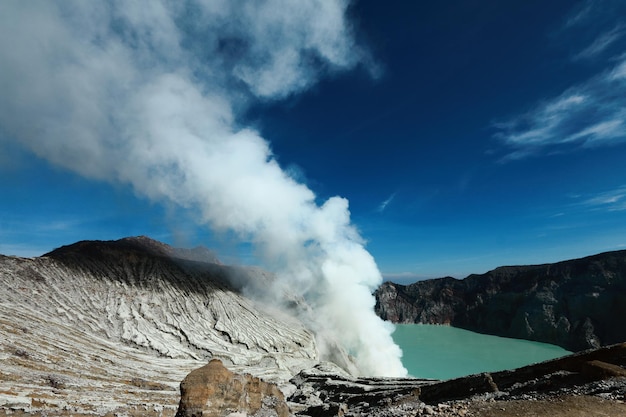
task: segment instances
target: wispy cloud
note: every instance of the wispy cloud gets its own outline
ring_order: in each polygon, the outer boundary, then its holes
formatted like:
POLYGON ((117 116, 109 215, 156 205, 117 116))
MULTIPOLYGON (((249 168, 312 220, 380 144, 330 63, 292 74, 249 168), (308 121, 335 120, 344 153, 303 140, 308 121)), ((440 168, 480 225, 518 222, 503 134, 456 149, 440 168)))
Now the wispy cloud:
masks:
POLYGON ((585 147, 610 145, 626 140, 626 57, 621 57, 611 68, 592 78, 569 89, 558 96, 545 100, 526 113, 493 125, 497 130, 495 137, 510 149, 503 160, 520 159, 544 151, 556 152, 585 147))
POLYGON ((594 8, 595 0, 588 0, 585 2, 581 3, 578 7, 573 10, 567 18, 564 25, 563 25, 565 29, 575 26, 588 19, 591 14, 594 8))
MULTIPOLYGON (((573 7, 570 12, 565 17, 564 22, 560 28, 561 31, 575 31, 582 28, 596 30, 596 34, 598 29, 603 30, 614 25, 615 21, 623 17, 626 4, 621 0, 583 0, 573 7)), ((593 31, 586 30, 585 35, 593 34, 593 31)))
POLYGON ((614 189, 598 193, 592 196, 586 196, 584 200, 580 204, 585 207, 595 210, 612 211, 626 211, 626 185, 614 189))
POLYGON ((617 26, 610 30, 601 34, 589 45, 573 57, 574 60, 587 59, 593 58, 605 51, 618 40, 626 34, 626 29, 623 24, 618 24, 617 26))
POLYGON ((571 12, 557 32, 559 36, 566 38, 568 47, 578 52, 568 56, 569 65, 580 65, 581 61, 593 61, 594 65, 604 65, 603 70, 598 71, 596 75, 580 81, 555 96, 545 97, 526 112, 493 124, 496 130, 495 137, 506 146, 506 154, 500 162, 526 158, 533 155, 565 152, 584 147, 608 146, 626 140, 626 58, 624 41, 626 37, 626 3, 620 0, 586 0, 578 4, 571 12))
POLYGON ((387 207, 394 199, 396 195, 396 193, 392 193, 387 199, 380 203, 377 209, 378 212, 381 213, 385 211, 387 207))

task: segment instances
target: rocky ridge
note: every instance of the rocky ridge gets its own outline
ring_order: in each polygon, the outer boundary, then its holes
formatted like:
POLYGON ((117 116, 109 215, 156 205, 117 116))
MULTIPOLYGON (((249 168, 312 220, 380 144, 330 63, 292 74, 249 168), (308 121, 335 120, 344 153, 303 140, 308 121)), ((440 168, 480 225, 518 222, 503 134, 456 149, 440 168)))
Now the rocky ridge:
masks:
POLYGON ((218 263, 207 250, 180 251, 146 238, 129 238, 113 242, 80 242, 32 259, 0 256, 0 415, 145 416, 203 415, 300 416, 471 416, 492 416, 481 411, 491 403, 524 404, 560 401, 561 396, 569 396, 588 407, 602 407, 612 415, 626 414, 624 402, 626 391, 626 346, 620 345, 578 355, 574 359, 537 365, 506 373, 483 374, 444 382, 409 378, 361 378, 349 374, 336 364, 320 361, 311 332, 300 321, 243 297, 238 289, 251 277, 262 284, 272 277, 257 269, 227 267, 218 263))
POLYGON ((544 265, 501 267, 480 275, 471 275, 462 280, 449 277, 422 281, 407 285, 386 282, 376 292, 376 310, 379 317, 397 323, 445 324, 478 332, 555 344, 572 351, 577 351, 626 341, 626 327, 622 325, 620 318, 626 317, 626 251, 615 251, 579 259, 544 265))
POLYGON ((181 386, 182 397, 178 417, 190 417, 194 415, 227 415, 232 412, 256 416, 284 416, 286 404, 290 407, 290 413, 299 416, 477 416, 523 416, 528 415, 554 417, 558 412, 569 417, 594 415, 613 416, 626 415, 626 343, 588 351, 514 370, 479 374, 446 381, 434 381, 400 378, 360 378, 347 375, 330 365, 319 365, 312 369, 302 371, 291 380, 298 389, 283 403, 281 395, 266 385, 253 385, 245 395, 241 387, 249 386, 250 376, 244 375, 234 376, 220 365, 212 363, 190 374, 181 386), (188 391, 202 393, 189 401, 188 391), (204 382, 195 375, 202 375, 204 382))
POLYGON ((178 404, 178 385, 189 371, 207 363, 211 359, 219 359, 235 371, 244 371, 269 381, 284 383, 296 373, 319 362, 314 336, 301 322, 285 314, 260 305, 241 295, 230 283, 230 277, 253 272, 240 268, 227 267, 213 262, 199 262, 210 253, 203 251, 185 251, 183 257, 171 258, 182 253, 148 238, 128 238, 113 242, 82 242, 61 248, 41 257, 28 259, 0 255, 0 407, 18 406, 28 410, 44 409, 71 410, 76 413, 103 415, 118 409, 158 415, 173 415, 178 404))

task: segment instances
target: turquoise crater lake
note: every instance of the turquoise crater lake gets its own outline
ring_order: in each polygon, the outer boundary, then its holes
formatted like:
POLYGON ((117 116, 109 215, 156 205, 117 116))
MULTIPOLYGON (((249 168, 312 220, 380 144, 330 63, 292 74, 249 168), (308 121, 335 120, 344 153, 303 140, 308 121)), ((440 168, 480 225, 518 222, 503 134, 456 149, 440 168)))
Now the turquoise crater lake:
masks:
POLYGON ((490 372, 516 368, 530 364, 560 357, 572 353, 562 348, 548 344, 481 334, 448 326, 413 324, 397 324, 396 329, 392 336, 403 352, 402 362, 411 376, 420 378, 449 379, 484 372, 490 372))

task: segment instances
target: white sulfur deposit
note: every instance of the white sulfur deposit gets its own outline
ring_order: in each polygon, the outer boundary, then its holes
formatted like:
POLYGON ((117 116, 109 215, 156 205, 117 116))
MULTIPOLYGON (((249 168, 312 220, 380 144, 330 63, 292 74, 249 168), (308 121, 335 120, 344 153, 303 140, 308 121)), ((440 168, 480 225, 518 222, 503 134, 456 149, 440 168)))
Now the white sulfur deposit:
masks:
MULTIPOLYGON (((313 334, 294 318, 275 315, 229 289, 205 271, 180 268, 172 262, 134 254, 119 253, 109 260, 73 265, 47 257, 28 259, 0 256, 0 407, 28 410, 68 408, 78 413, 103 415, 116 410, 151 410, 152 415, 174 414, 179 398, 178 384, 190 371, 204 365, 212 358, 220 358, 231 370, 248 373, 283 384, 298 371, 315 365, 319 361, 313 334)), ((224 274, 225 267, 214 265, 214 275, 224 274)))

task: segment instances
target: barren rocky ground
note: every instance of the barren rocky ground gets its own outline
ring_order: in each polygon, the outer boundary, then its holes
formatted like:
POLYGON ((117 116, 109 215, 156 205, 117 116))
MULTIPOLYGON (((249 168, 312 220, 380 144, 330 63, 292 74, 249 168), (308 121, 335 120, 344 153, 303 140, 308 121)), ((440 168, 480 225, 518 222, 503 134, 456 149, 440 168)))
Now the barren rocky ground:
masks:
POLYGON ((44 257, 31 259, 0 256, 0 408, 7 409, 101 415, 119 412, 173 416, 178 405, 180 382, 190 371, 207 363, 210 358, 220 358, 234 370, 248 372, 272 381, 284 381, 299 370, 318 362, 313 335, 297 320, 263 308, 234 291, 225 281, 226 268, 219 265, 169 259, 156 242, 144 239, 131 239, 116 243, 98 242, 68 247, 44 257))
POLYGON ((249 374, 280 386, 292 414, 316 416, 505 416, 626 416, 626 345, 622 344, 508 372, 478 375, 442 382, 415 379, 360 378, 347 374, 336 365, 320 362, 313 335, 299 321, 243 297, 226 279, 234 272, 212 260, 203 263, 196 258, 207 253, 183 253, 143 237, 113 242, 84 242, 66 247, 40 258, 28 259, 0 256, 0 416, 174 416, 179 406, 181 381, 192 371, 206 365, 210 359, 220 359, 229 371, 249 374))
POLYGON ((593 417, 613 417, 626 416, 626 405, 623 400, 609 400, 594 396, 581 395, 576 397, 571 395, 539 400, 517 400, 505 402, 478 402, 470 404, 466 415, 478 417, 593 417))

